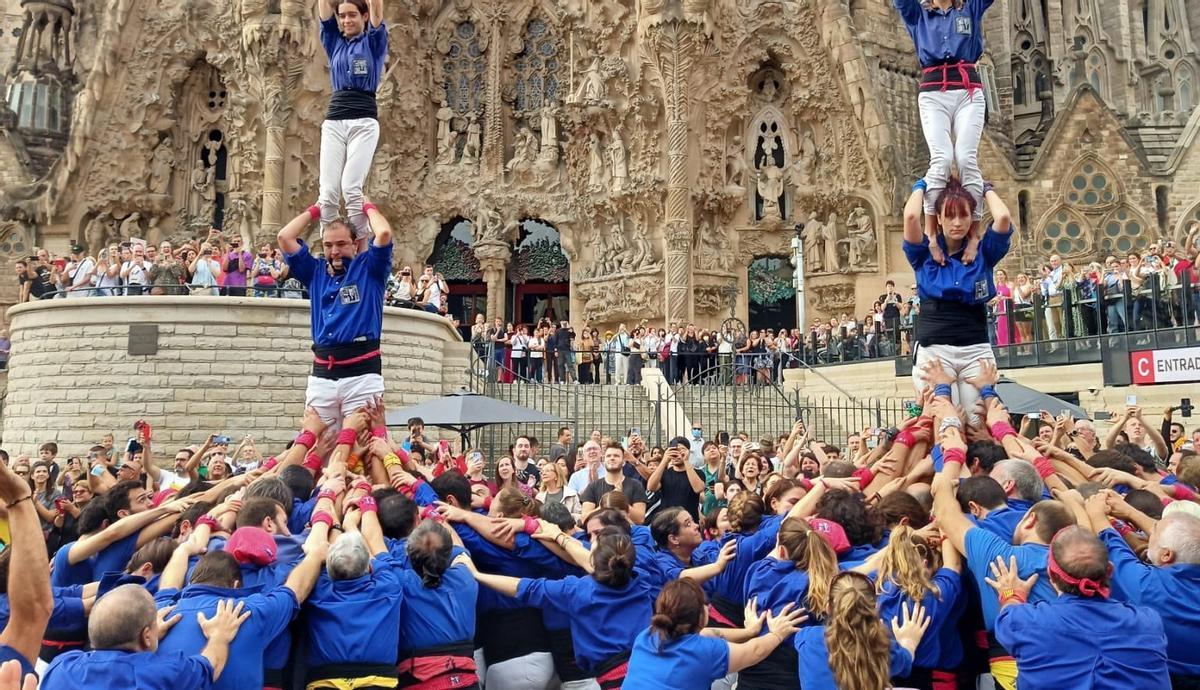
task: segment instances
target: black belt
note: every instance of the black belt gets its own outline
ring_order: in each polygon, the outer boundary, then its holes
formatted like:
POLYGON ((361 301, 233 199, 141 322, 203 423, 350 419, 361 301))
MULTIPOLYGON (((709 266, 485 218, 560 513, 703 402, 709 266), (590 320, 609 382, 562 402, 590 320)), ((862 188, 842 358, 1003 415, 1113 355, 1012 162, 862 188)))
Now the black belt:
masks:
POLYGON ((382 365, 379 340, 374 339, 329 346, 312 345, 314 360, 311 375, 317 378, 336 380, 367 374, 382 374, 382 365))
POLYGON ((332 679, 350 679, 377 676, 388 678, 396 678, 396 667, 388 664, 360 663, 344 663, 340 664, 331 664, 308 669, 307 682, 332 679))
POLYGON ((938 345, 965 346, 988 343, 986 304, 967 304, 959 302, 927 298, 921 301, 920 310, 916 325, 916 340, 922 346, 938 345))
POLYGON ((576 660, 572 633, 568 630, 549 630, 548 634, 550 645, 550 649, 556 672, 562 682, 568 682, 582 680, 593 677, 581 668, 576 660))
POLYGON ((739 605, 720 595, 715 594, 711 597, 710 601, 713 606, 719 613, 737 626, 744 626, 744 605, 739 605))
POLYGON ((485 661, 489 666, 537 652, 549 652, 551 645, 540 610, 532 608, 519 608, 515 609, 493 609, 488 615, 477 618, 476 639, 479 645, 483 649, 485 661))
POLYGON ((972 91, 983 88, 982 79, 975 64, 963 62, 936 65, 924 68, 919 88, 920 92, 965 90, 972 91))
POLYGON ((798 661, 798 653, 791 641, 786 641, 776 647, 774 651, 759 663, 744 669, 738 675, 738 690, 800 690, 801 687, 797 673, 798 661))

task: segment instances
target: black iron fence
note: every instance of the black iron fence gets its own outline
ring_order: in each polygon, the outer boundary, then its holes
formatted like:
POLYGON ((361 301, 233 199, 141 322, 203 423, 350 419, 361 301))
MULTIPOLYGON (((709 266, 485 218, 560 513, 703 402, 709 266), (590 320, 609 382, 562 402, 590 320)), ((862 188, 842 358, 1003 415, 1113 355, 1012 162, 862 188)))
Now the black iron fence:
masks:
POLYGON ((472 443, 493 460, 508 453, 511 442, 519 434, 536 436, 545 455, 563 426, 570 428, 577 443, 581 443, 595 430, 612 439, 626 439, 632 431, 643 437, 648 447, 663 446, 676 434, 690 438, 691 425, 701 424, 704 439, 715 440, 720 432, 746 435, 753 440, 774 440, 789 433, 796 419, 803 419, 815 439, 842 447, 848 434, 872 428, 887 428, 897 425, 908 412, 909 401, 898 398, 859 400, 851 398, 806 398, 800 390, 786 388, 774 382, 734 385, 744 366, 737 363, 720 364, 710 370, 702 370, 696 384, 670 384, 659 376, 649 384, 580 385, 572 383, 546 383, 519 377, 502 384, 495 358, 474 356, 469 374, 470 388, 477 392, 552 414, 563 421, 543 424, 495 425, 476 432, 472 443))

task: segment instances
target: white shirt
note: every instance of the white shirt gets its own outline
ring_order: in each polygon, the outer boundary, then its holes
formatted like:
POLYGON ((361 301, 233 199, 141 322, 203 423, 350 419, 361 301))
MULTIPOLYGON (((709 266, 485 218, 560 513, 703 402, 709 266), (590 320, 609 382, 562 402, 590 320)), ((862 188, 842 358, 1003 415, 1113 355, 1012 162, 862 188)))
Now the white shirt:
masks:
POLYGON ((122 274, 128 269, 126 283, 130 285, 144 285, 148 284, 148 273, 153 266, 152 262, 143 260, 143 265, 139 266, 132 261, 125 262, 122 267, 122 274))
POLYGON ((529 354, 530 358, 542 358, 544 354, 544 350, 540 349, 536 350, 532 348, 544 348, 545 344, 544 340, 540 337, 536 337, 529 338, 528 343, 530 352, 529 354))
POLYGON ((441 290, 440 281, 434 279, 429 284, 427 290, 427 302, 436 305, 440 305, 442 293, 441 290))
POLYGON ((84 285, 90 285, 91 281, 91 274, 94 270, 96 265, 92 258, 87 257, 75 266, 72 271, 67 271, 71 277, 71 287, 76 287, 84 285))
POLYGON ((518 334, 513 337, 510 343, 511 349, 511 358, 516 359, 523 358, 530 341, 529 336, 522 335, 518 334))

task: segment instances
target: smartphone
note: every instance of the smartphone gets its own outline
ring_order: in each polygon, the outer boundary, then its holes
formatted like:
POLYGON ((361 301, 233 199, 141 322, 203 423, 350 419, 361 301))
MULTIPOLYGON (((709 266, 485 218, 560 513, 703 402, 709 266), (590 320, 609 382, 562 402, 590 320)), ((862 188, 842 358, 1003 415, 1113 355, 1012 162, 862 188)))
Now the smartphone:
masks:
POLYGON ((223 435, 215 437, 213 441, 214 445, 229 445, 232 439, 228 436, 223 435))
POLYGON ((403 449, 406 453, 412 451, 412 444, 411 440, 405 440, 402 444, 403 449))
POLYGON ((90 471, 91 475, 99 477, 103 475, 106 471, 105 465, 100 464, 96 464, 90 471))
POLYGON ((1107 411, 1098 411, 1093 414, 1093 419, 1096 421, 1103 421, 1110 420, 1112 415, 1107 411))
POLYGON ((1025 436, 1030 439, 1038 438, 1039 435, 1040 423, 1038 423, 1039 415, 1037 414, 1026 415, 1033 423, 1028 424, 1026 429, 1025 436))
POLYGON ((1132 407, 1137 406, 1137 396, 1134 394, 1130 394, 1126 396, 1126 407, 1132 407))
POLYGON ((630 435, 631 437, 636 436, 640 436, 640 427, 636 426, 630 428, 630 435))
POLYGON ((470 457, 472 462, 478 462, 482 460, 482 453, 478 451, 473 451, 470 457))
POLYGON ((719 433, 717 437, 717 441, 718 445, 723 445, 727 446, 729 443, 729 433, 724 431, 719 433))

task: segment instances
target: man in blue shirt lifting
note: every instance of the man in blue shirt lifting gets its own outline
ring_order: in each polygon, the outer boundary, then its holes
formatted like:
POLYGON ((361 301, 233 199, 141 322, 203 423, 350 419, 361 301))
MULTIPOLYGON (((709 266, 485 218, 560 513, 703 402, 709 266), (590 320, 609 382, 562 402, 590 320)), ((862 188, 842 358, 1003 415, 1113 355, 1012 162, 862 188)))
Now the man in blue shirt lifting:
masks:
POLYGON ((306 405, 313 407, 327 425, 339 425, 345 416, 382 398, 383 386, 380 343, 384 294, 391 267, 393 245, 391 226, 374 205, 367 201, 363 208, 375 233, 373 241, 365 252, 358 251, 352 226, 342 218, 326 224, 321 241, 324 254, 322 258, 313 257, 307 244, 299 238, 310 224, 320 218, 320 209, 315 205, 289 222, 277 235, 292 275, 307 287, 310 295, 314 361, 306 392, 306 405))

